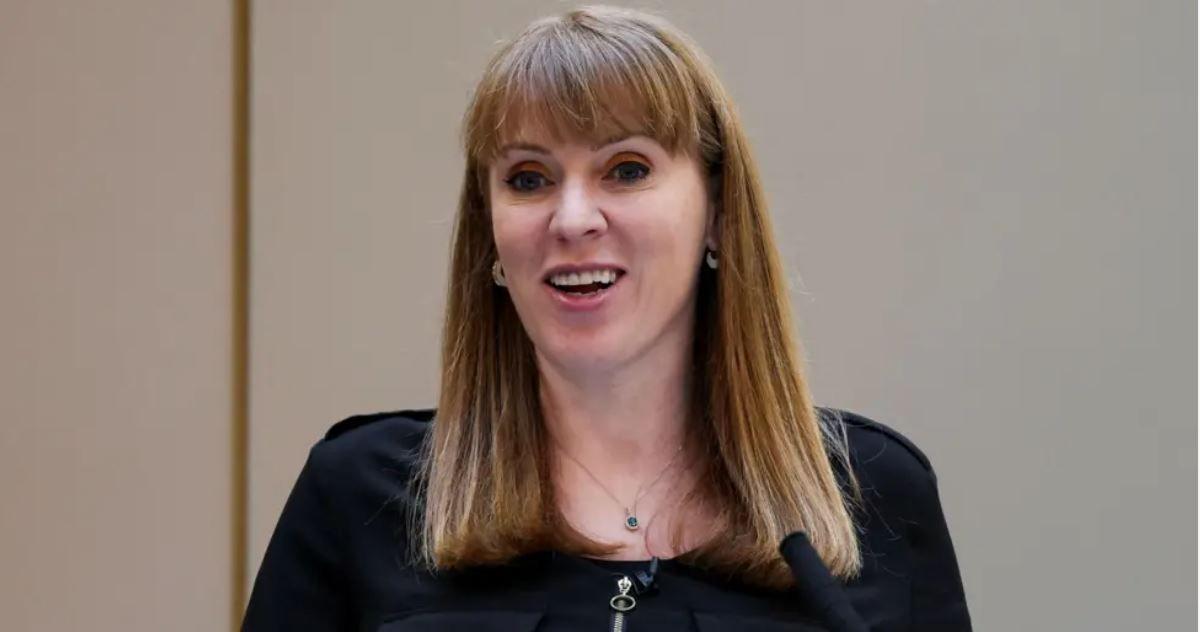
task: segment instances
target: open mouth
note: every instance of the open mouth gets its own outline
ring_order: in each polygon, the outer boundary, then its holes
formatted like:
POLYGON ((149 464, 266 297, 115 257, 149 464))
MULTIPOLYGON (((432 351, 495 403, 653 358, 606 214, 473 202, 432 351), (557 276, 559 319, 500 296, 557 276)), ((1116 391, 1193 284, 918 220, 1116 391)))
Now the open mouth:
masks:
POLYGON ((544 283, 556 292, 569 297, 577 297, 581 298, 595 296, 605 292, 618 283, 625 274, 625 271, 615 271, 611 281, 598 280, 586 283, 563 285, 556 285, 548 279, 544 283))

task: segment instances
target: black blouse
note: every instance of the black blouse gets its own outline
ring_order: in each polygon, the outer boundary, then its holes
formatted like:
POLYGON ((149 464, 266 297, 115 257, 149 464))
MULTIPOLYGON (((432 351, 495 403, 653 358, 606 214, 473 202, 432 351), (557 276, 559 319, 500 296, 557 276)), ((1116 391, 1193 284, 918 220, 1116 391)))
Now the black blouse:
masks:
POLYGON ((436 412, 432 408, 353 416, 333 426, 311 450, 281 514, 254 584, 241 629, 255 632, 281 630, 402 632, 432 630, 508 631, 623 630, 762 631, 869 630, 878 631, 970 630, 969 616, 956 558, 938 497, 936 477, 926 456, 906 438, 887 426, 848 411, 820 407, 819 412, 845 424, 852 464, 864 494, 865 510, 856 516, 864 562, 861 576, 845 584, 829 575, 801 531, 788 536, 779 547, 798 581, 795 592, 771 592, 715 577, 674 559, 660 560, 651 576, 649 562, 596 560, 548 551, 526 555, 505 565, 434 575, 416 571, 404 563, 406 490, 418 446, 436 412), (623 592, 634 599, 634 607, 617 617, 609 601, 623 592))

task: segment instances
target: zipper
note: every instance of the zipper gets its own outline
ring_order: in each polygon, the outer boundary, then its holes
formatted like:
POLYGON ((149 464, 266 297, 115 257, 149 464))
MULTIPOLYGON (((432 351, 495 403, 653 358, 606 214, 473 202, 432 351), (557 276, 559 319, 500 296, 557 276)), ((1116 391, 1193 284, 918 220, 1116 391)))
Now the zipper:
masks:
POLYGON ((610 598, 611 615, 609 628, 610 632, 626 632, 626 613, 634 609, 636 602, 635 598, 628 593, 632 587, 632 583, 628 576, 622 575, 617 579, 618 593, 610 598))

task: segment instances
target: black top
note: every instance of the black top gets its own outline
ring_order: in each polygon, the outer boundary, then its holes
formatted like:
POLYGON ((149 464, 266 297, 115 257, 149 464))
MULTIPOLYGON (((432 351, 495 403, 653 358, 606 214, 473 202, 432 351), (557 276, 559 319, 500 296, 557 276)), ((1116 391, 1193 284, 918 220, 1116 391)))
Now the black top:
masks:
POLYGON ((506 565, 432 576, 404 565, 404 516, 415 453, 436 411, 409 410, 351 417, 333 426, 311 451, 288 498, 257 575, 243 623, 243 631, 305 630, 310 631, 354 630, 396 632, 427 630, 514 631, 610 630, 615 622, 609 599, 618 593, 618 578, 629 577, 636 606, 624 614, 624 630, 693 631, 858 630, 889 631, 971 630, 956 558, 939 501, 936 478, 927 457, 905 437, 887 426, 848 411, 820 408, 822 416, 838 412, 846 428, 852 464, 863 491, 867 509, 857 516, 864 564, 861 576, 845 584, 827 572, 802 532, 791 534, 779 548, 798 581, 795 592, 769 592, 713 577, 676 559, 661 560, 650 583, 648 562, 604 561, 547 551, 524 556, 506 565))

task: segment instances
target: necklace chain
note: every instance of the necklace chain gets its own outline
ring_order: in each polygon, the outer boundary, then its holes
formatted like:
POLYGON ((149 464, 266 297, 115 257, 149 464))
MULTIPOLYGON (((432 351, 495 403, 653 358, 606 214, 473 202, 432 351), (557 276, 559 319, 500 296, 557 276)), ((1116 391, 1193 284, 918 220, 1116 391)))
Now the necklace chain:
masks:
POLYGON ((574 462, 619 506, 626 512, 625 526, 631 530, 637 529, 640 524, 636 514, 637 504, 641 497, 657 484, 678 458, 683 449, 683 443, 679 445, 672 458, 649 485, 640 485, 634 499, 631 510, 630 506, 623 503, 613 494, 609 488, 605 485, 581 462, 563 448, 551 434, 551 437, 562 453, 574 462))

